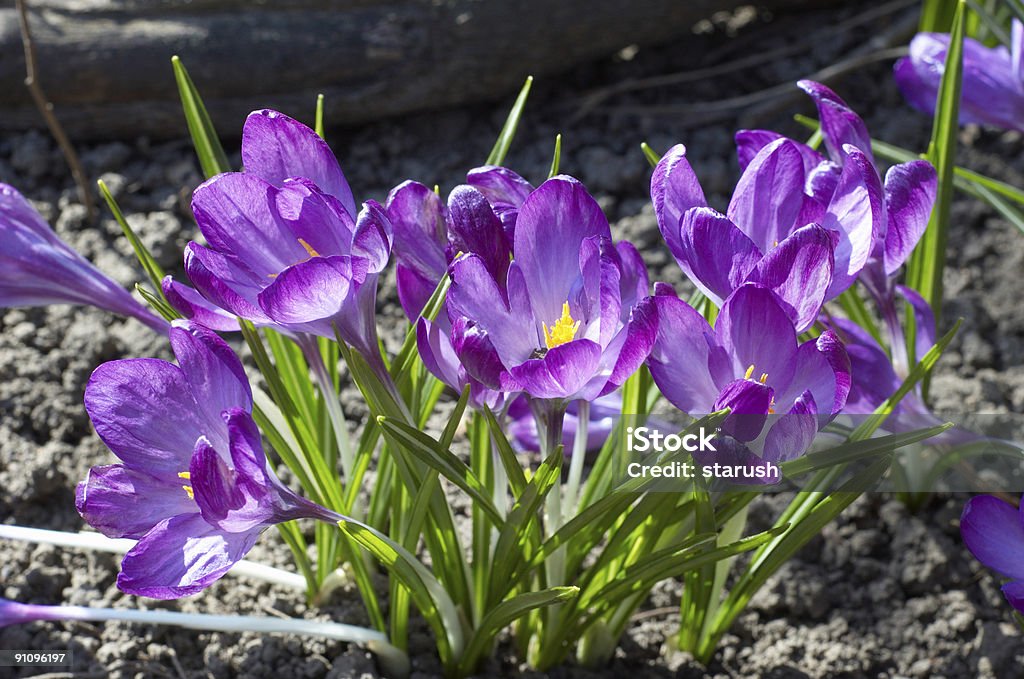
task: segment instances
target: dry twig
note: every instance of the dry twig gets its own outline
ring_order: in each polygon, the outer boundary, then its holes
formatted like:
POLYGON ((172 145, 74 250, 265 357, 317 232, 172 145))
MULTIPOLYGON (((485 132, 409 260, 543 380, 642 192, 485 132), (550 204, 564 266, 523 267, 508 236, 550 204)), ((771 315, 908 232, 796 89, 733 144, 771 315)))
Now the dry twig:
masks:
POLYGON ((53 106, 47 99, 38 81, 37 55, 29 24, 26 0, 15 0, 24 50, 26 69, 25 83, 35 103, 63 154, 76 184, 80 201, 87 208, 89 220, 95 220, 97 213, 94 199, 86 180, 85 174, 78 157, 73 147, 53 111, 53 106))

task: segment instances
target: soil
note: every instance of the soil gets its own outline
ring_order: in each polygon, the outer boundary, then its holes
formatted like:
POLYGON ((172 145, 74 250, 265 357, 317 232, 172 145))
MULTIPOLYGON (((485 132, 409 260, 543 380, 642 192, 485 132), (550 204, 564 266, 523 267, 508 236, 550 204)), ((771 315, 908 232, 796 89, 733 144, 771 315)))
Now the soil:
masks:
MULTIPOLYGON (((916 513, 884 493, 863 496, 769 581, 737 622, 708 667, 664 646, 677 627, 679 585, 670 581, 657 587, 605 668, 592 670, 569 665, 550 671, 551 677, 1020 677, 1024 639, 992 576, 963 547, 956 524, 966 496, 932 495, 916 513)), ((546 175, 555 133, 563 133, 562 170, 580 177, 599 198, 619 237, 628 237, 641 248, 655 278, 680 285, 683 277, 660 241, 647 193, 650 170, 638 147, 645 139, 659 152, 682 140, 712 204, 721 209, 738 174, 731 133, 740 126, 759 126, 802 137, 790 115, 813 110, 796 88, 780 101, 761 98, 722 110, 694 105, 745 95, 804 77, 849 55, 884 46, 914 23, 913 10, 889 7, 887 15, 856 25, 850 20, 876 9, 872 3, 853 3, 839 12, 808 12, 770 18, 748 9, 700 23, 688 40, 648 51, 631 48, 536 85, 507 164, 536 182, 546 175), (760 54, 754 65, 673 85, 619 92, 590 108, 596 90, 650 76, 698 69, 760 54)), ((134 321, 123 321, 95 309, 56 307, 0 311, 0 521, 68 531, 83 528, 73 504, 73 488, 91 465, 110 462, 112 457, 92 432, 80 401, 89 372, 102 361, 131 356, 170 357, 164 341, 134 321)), ((1024 406, 1024 308, 1018 304, 1024 236, 985 206, 959 195, 954 202, 946 284, 945 322, 963 316, 964 328, 938 367, 931 387, 934 406, 949 412, 1021 413, 1024 406)), ((372 656, 358 647, 303 638, 196 632, 124 624, 37 623, 0 629, 0 649, 74 649, 73 673, 46 676, 343 678, 379 676, 372 656)), ((0 594, 21 602, 152 608, 223 613, 280 614, 367 624, 355 592, 339 591, 327 606, 309 609, 293 591, 229 576, 196 597, 165 603, 126 597, 115 588, 116 557, 7 542, 0 544, 0 594)), ((448 190, 486 157, 511 100, 433 112, 328 133, 357 196, 380 199, 400 180, 410 177, 448 190)), ((88 176, 103 178, 162 265, 180 274, 180 250, 195 233, 187 198, 202 178, 187 141, 156 145, 139 139, 81 149, 88 176)), ((0 140, 0 177, 30 197, 63 237, 126 287, 142 277, 115 222, 105 215, 97 228, 88 222, 56 146, 45 136, 34 132, 0 140)), ((931 121, 905 106, 890 77, 891 60, 851 69, 831 85, 864 116, 874 137, 923 150, 931 121)), ((1019 186, 1024 185, 1024 139, 1018 133, 966 128, 959 163, 1019 186)), ((414 676, 426 679, 440 672, 430 636, 421 625, 410 641, 414 676)), ((379 308, 387 343, 393 347, 402 333, 401 314, 388 283, 379 308)), ((287 568, 289 554, 275 532, 268 530, 250 558, 287 568)), ((525 669, 504 646, 480 676, 544 676, 525 669)), ((766 527, 783 507, 787 496, 768 494, 755 501, 750 527, 766 527)), ((345 392, 345 405, 353 421, 366 412, 354 393, 345 392)), ((47 671, 0 669, 14 677, 47 671)))

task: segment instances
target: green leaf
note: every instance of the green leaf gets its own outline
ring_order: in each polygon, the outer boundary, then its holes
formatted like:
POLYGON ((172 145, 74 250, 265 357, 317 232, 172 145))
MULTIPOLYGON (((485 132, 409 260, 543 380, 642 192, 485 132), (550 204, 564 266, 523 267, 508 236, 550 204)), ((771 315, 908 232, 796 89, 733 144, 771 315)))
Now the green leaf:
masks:
POLYGON ((464 635, 460 618, 456 607, 442 585, 419 560, 403 547, 372 527, 354 520, 342 520, 337 523, 342 531, 369 552, 407 588, 421 613, 434 630, 440 657, 446 668, 453 668, 462 653, 464 645, 464 635))
POLYGON ((148 249, 142 242, 127 221, 119 206, 104 182, 100 179, 97 183, 100 192, 125 236, 131 245, 139 262, 154 288, 155 294, 163 304, 171 308, 162 292, 162 282, 165 276, 164 272, 148 249))
POLYGON ((858 440, 850 440, 831 449, 807 454, 799 458, 782 463, 781 468, 783 473, 787 478, 815 471, 837 467, 870 457, 893 453, 897 449, 938 435, 952 427, 952 423, 946 423, 938 426, 908 432, 858 440))
POLYGON ((490 409, 485 407, 483 412, 494 443, 509 481, 514 497, 519 498, 525 490, 528 482, 518 459, 503 429, 490 409))
POLYGON ((488 165, 502 165, 506 157, 517 130, 533 81, 533 76, 528 76, 510 111, 508 116, 495 144, 485 162, 488 165))
POLYGON ((919 32, 929 32, 948 33, 954 20, 955 5, 947 0, 925 0, 922 4, 919 22, 919 32))
POLYGON ((321 93, 317 95, 315 114, 315 133, 323 139, 325 139, 324 118, 324 106, 325 100, 324 95, 321 93))
POLYGON ((171 61, 184 113, 191 137, 204 174, 208 178, 230 170, 230 165, 205 106, 183 63, 177 56, 173 56, 171 61))
MULTIPOLYGON (((809 511, 788 525, 783 523, 786 519, 785 515, 777 522, 775 530, 781 529, 785 531, 773 537, 770 542, 759 550, 746 570, 732 588, 715 616, 713 623, 702 644, 695 654, 699 661, 706 663, 712 655, 719 641, 756 592, 767 580, 777 570, 870 486, 878 482, 891 463, 890 456, 877 461, 819 502, 814 503, 809 511)), ((799 496, 812 496, 811 500, 816 500, 816 494, 800 493, 799 496)))
POLYGON ((384 417, 378 417, 377 420, 385 435, 393 444, 402 448, 442 475, 470 496, 481 510, 486 512, 496 527, 500 527, 504 522, 500 512, 495 508, 486 488, 471 469, 447 448, 426 434, 404 423, 384 417))
POLYGON ((148 304, 168 322, 181 318, 181 315, 168 304, 161 296, 140 284, 136 282, 135 289, 148 304))
POLYGON ((489 606, 497 605, 516 584, 518 575, 524 565, 529 562, 533 551, 530 545, 535 536, 539 519, 540 510, 550 490, 560 481, 564 450, 560 444, 540 465, 522 493, 508 513, 503 525, 500 529, 493 556, 494 567, 491 578, 492 585, 488 601, 489 606))
POLYGON ((661 155, 645 142, 641 142, 641 150, 652 168, 655 168, 660 161, 661 155))
POLYGON ((549 179, 559 174, 561 154, 561 147, 562 137, 561 133, 556 135, 552 161, 548 175, 549 179))
POLYGON ((574 586, 566 586, 526 593, 501 602, 489 610, 483 617, 467 644, 460 666, 460 674, 464 676, 472 674, 493 640, 502 629, 532 611, 544 607, 569 601, 578 596, 579 588, 574 586))
MULTIPOLYGON (((912 254, 907 270, 908 284, 918 291, 931 307, 935 316, 936 326, 940 325, 943 294, 942 279, 946 256, 951 202, 954 188, 953 182, 959 127, 959 107, 961 94, 965 4, 962 0, 956 4, 945 66, 938 94, 931 138, 927 156, 938 172, 938 184, 935 204, 926 231, 912 254)), ((913 333, 908 333, 907 343, 913 347, 913 333)))

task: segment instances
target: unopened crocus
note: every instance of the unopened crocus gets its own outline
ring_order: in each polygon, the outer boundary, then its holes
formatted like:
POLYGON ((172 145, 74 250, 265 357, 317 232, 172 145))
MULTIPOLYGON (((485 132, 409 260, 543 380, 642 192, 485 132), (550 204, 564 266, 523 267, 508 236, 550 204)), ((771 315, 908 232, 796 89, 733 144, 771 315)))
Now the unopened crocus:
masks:
POLYGON ((184 266, 195 288, 208 300, 236 316, 291 332, 333 337, 336 333, 375 363, 380 363, 374 315, 377 280, 391 254, 391 227, 382 206, 369 200, 357 214, 351 191, 330 148, 312 129, 276 111, 263 110, 250 113, 243 128, 242 153, 244 171, 219 174, 195 190, 192 205, 197 224, 209 245, 188 244, 184 266))
POLYGON ((802 455, 812 443, 818 431, 844 408, 850 386, 850 360, 836 334, 828 330, 815 339, 799 343, 796 330, 778 296, 770 289, 749 282, 737 288, 724 303, 713 327, 687 303, 667 293, 653 298, 657 316, 657 335, 648 363, 654 381, 668 400, 683 412, 696 417, 727 408, 732 410, 722 425, 722 435, 715 439, 716 451, 694 454, 699 462, 738 465, 753 469, 764 468, 765 476, 760 481, 776 482, 779 477, 768 474, 767 463, 778 464, 802 455))
POLYGON ((1009 580, 1002 587, 1003 595, 1018 612, 1024 613, 1024 515, 1020 509, 1001 499, 990 495, 981 495, 969 499, 963 511, 960 522, 961 535, 969 550, 981 563, 1009 580))
POLYGON ((137 539, 138 543, 124 556, 117 586, 127 593, 161 599, 177 598, 197 593, 221 577, 252 548, 261 532, 271 525, 301 517, 334 521, 341 517, 298 496, 282 484, 268 467, 259 432, 251 416, 252 396, 242 365, 228 345, 210 330, 188 321, 175 321, 168 334, 178 365, 155 359, 130 359, 107 362, 96 369, 86 387, 85 406, 99 436, 121 462, 92 468, 77 490, 76 507, 88 524, 107 536, 137 539))
POLYGON ((453 335, 453 346, 467 372, 487 386, 507 392, 522 391, 533 399, 564 403, 575 399, 592 400, 617 388, 643 363, 653 339, 653 320, 644 302, 629 308, 637 288, 623 295, 624 265, 623 248, 613 245, 609 225, 599 206, 579 181, 563 175, 545 182, 527 197, 518 212, 511 250, 493 234, 495 216, 485 202, 466 192, 465 232, 475 234, 475 245, 449 267, 452 281, 447 300, 453 335))
MULTIPOLYGON (((961 124, 974 123, 1015 130, 1024 131, 1024 73, 1021 68, 1024 57, 1024 26, 1014 17, 1011 28, 1011 46, 988 47, 966 36, 963 44, 961 97, 959 107, 959 120, 961 124)), ((940 84, 946 67, 950 38, 948 34, 926 32, 915 35, 910 44, 909 55, 898 60, 894 67, 895 80, 906 100, 915 108, 930 115, 934 115, 940 84)))
POLYGON ((0 297, 0 307, 40 306, 54 304, 74 304, 94 306, 122 316, 135 318, 158 332, 165 333, 168 327, 166 322, 152 313, 134 299, 131 295, 58 237, 28 201, 13 187, 0 183, 0 297))

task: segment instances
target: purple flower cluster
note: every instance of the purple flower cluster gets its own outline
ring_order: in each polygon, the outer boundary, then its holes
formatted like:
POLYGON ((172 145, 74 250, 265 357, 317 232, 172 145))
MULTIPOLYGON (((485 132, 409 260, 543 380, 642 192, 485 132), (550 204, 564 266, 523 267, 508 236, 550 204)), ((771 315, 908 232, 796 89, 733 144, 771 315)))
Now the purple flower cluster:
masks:
MULTIPOLYGON (((697 459, 757 468, 802 456, 820 430, 841 412, 869 412, 894 391, 907 362, 891 361, 866 333, 844 320, 821 320, 821 308, 860 280, 875 298, 897 344, 896 294, 910 301, 919 314, 919 341, 931 344, 921 299, 894 279, 925 228, 935 192, 935 172, 922 160, 895 166, 881 179, 864 122, 833 92, 818 83, 801 82, 818 107, 827 155, 770 131, 744 130, 735 137, 742 173, 724 215, 709 207, 682 145, 671 148, 653 172, 651 193, 660 232, 683 272, 720 310, 713 325, 662 283, 651 288, 642 257, 633 244, 615 240, 602 209, 579 180, 560 174, 535 187, 509 169, 488 166, 474 169, 446 200, 416 181, 397 185, 384 203, 357 204, 333 153, 311 129, 275 111, 254 111, 244 123, 241 172, 219 174, 196 189, 191 205, 206 244, 189 243, 184 267, 194 288, 166 279, 162 292, 188 319, 166 327, 178 364, 150 359, 116 361, 97 368, 85 394, 86 407, 98 433, 122 463, 94 468, 78 489, 77 507, 88 523, 107 535, 139 539, 125 558, 119 584, 124 591, 160 598, 189 595, 212 583, 245 554, 265 527, 296 518, 336 520, 338 515, 302 499, 279 482, 269 468, 252 414, 252 396, 239 360, 215 332, 237 329, 236 317, 283 332, 303 343, 311 336, 341 338, 382 370, 374 309, 378 279, 394 253, 399 302, 415 325, 422 362, 437 378, 458 390, 470 386, 473 407, 498 409, 524 445, 551 444, 550 433, 573 434, 578 403, 589 402, 588 448, 609 430, 615 391, 645 363, 662 393, 678 409, 694 417, 729 407, 714 456, 697 459), (446 275, 451 280, 441 313, 433 320, 419 317, 428 299, 446 275), (532 415, 558 418, 555 428, 529 421, 532 415)), ((146 319, 147 312, 59 242, 17 194, 5 190, 1 226, 25 243, 2 253, 20 263, 19 276, 0 275, 0 305, 80 300, 146 319), (87 284, 100 290, 87 299, 73 295, 87 284), (40 273, 59 259, 57 277, 40 273)))

